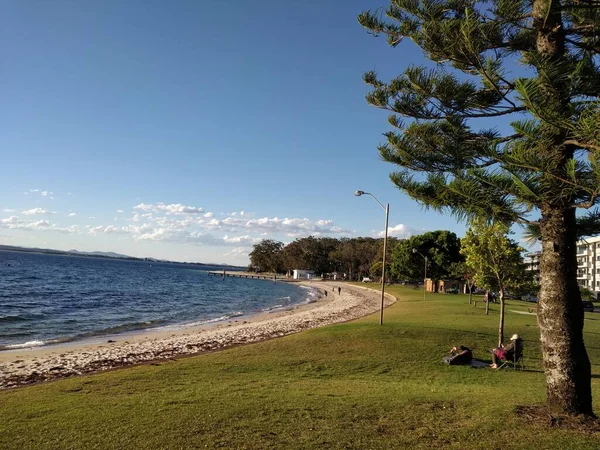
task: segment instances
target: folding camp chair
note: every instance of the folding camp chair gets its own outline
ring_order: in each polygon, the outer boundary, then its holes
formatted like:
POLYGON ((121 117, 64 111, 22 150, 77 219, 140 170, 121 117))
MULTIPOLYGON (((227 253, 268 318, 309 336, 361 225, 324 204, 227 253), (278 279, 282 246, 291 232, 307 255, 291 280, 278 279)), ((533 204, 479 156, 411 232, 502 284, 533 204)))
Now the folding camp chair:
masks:
POLYGON ((512 368, 514 370, 521 369, 519 370, 524 370, 525 366, 524 365, 523 346, 521 342, 516 348, 512 358, 504 359, 501 360, 501 364, 498 369, 508 368, 512 368))

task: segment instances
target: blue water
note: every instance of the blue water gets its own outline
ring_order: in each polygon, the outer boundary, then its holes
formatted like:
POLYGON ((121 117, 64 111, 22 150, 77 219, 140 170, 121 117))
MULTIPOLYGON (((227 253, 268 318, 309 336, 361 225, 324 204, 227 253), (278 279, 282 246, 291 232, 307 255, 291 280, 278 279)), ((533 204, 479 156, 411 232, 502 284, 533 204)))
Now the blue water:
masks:
POLYGON ((271 310, 309 301, 315 297, 315 291, 286 283, 244 278, 209 276, 206 270, 192 267, 148 262, 0 251, 0 350, 49 344, 166 326, 185 326, 225 320, 238 316, 271 310))

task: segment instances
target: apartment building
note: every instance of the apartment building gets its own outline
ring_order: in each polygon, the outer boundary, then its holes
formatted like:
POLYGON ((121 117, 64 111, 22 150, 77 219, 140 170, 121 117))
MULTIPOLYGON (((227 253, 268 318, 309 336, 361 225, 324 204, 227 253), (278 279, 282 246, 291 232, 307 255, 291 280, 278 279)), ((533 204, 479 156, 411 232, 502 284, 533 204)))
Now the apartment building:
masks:
POLYGON ((540 262, 541 252, 534 252, 524 255, 523 261, 526 265, 526 269, 533 273, 533 277, 536 283, 540 284, 540 262))
MULTIPOLYGON (((595 292, 600 300, 600 236, 577 241, 577 280, 579 285, 587 288, 595 292)), ((532 271, 536 282, 540 283, 540 260, 541 252, 533 252, 525 255, 524 260, 527 270, 532 271)))
POLYGON ((578 284, 600 294, 600 237, 594 237, 579 241, 577 242, 577 276, 578 284))

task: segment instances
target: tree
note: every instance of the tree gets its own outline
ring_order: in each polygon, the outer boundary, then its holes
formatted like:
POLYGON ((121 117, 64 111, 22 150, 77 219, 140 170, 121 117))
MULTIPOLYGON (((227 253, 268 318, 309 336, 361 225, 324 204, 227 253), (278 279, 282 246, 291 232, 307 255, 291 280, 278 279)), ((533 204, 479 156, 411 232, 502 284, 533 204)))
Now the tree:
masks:
POLYGON ((466 259, 466 264, 474 269, 474 280, 478 285, 487 289, 498 289, 500 304, 498 346, 504 341, 505 296, 506 290, 516 290, 523 284, 527 282, 527 272, 521 256, 521 249, 516 242, 508 238, 509 228, 501 223, 488 224, 481 220, 475 220, 465 237, 461 240, 462 245, 461 250, 466 259))
POLYGON ((331 238, 319 238, 311 236, 297 239, 289 244, 284 248, 283 255, 285 265, 287 270, 299 269, 306 269, 313 270, 319 273, 325 273, 334 270, 334 265, 329 255, 339 246, 339 240, 331 238))
POLYGON ((333 259, 335 265, 347 272, 350 279, 360 279, 361 275, 365 274, 369 275, 374 261, 381 259, 383 239, 366 238, 362 237, 351 239, 346 238, 341 239, 340 246, 329 255, 333 259))
POLYGON ((433 1, 393 0, 385 18, 369 11, 359 14, 358 21, 372 33, 386 35, 391 46, 398 46, 406 37, 417 44, 435 65, 427 67, 411 66, 401 75, 386 83, 373 72, 365 73, 364 80, 373 88, 366 98, 371 105, 390 111, 389 123, 397 130, 384 133, 388 141, 379 147, 381 158, 401 168, 390 176, 396 185, 422 204, 440 211, 449 211, 461 219, 483 216, 508 223, 535 223, 539 226, 542 246, 541 265, 542 285, 540 291, 538 317, 547 387, 547 406, 560 412, 592 415, 591 368, 583 340, 583 313, 576 278, 577 209, 587 210, 597 205, 600 194, 600 101, 600 71, 597 65, 600 48, 600 7, 597 1, 569 0, 441 0, 433 1), (480 127, 485 119, 510 121, 513 129, 509 134, 480 127))
POLYGON ((428 277, 434 280, 438 280, 448 276, 451 264, 462 260, 460 253, 460 242, 455 233, 444 230, 439 230, 411 237, 411 238, 400 242, 395 246, 392 256, 391 268, 393 276, 399 279, 407 279, 412 281, 425 278, 425 270, 423 256, 427 257, 428 261, 427 273, 428 277), (412 249, 416 249, 420 253, 414 253, 412 249))
MULTIPOLYGON (((469 292, 469 304, 472 304, 472 292, 475 282, 474 278, 475 276, 475 271, 465 261, 452 263, 449 270, 449 272, 451 277, 464 280, 467 285, 469 292)), ((461 254, 462 252, 462 247, 461 248, 461 254)))
POLYGON ((258 243, 253 245, 253 249, 249 256, 252 266, 258 267, 260 271, 270 271, 278 274, 282 267, 282 252, 284 244, 278 241, 268 239, 264 239, 258 243))
POLYGON ((580 286, 580 290, 582 298, 582 300, 590 301, 594 301, 597 299, 596 294, 595 292, 586 287, 582 286, 580 286))

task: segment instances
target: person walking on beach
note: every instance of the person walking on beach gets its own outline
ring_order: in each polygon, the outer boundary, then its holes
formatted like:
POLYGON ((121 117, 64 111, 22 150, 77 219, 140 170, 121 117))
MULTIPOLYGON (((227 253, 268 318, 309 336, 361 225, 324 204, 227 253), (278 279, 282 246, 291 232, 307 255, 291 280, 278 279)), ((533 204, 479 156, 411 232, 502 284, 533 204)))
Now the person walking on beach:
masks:
POLYGON ((324 294, 326 298, 328 295, 328 291, 326 290, 324 290, 324 294))
POLYGON ((338 287, 338 295, 341 295, 341 287, 338 287))

